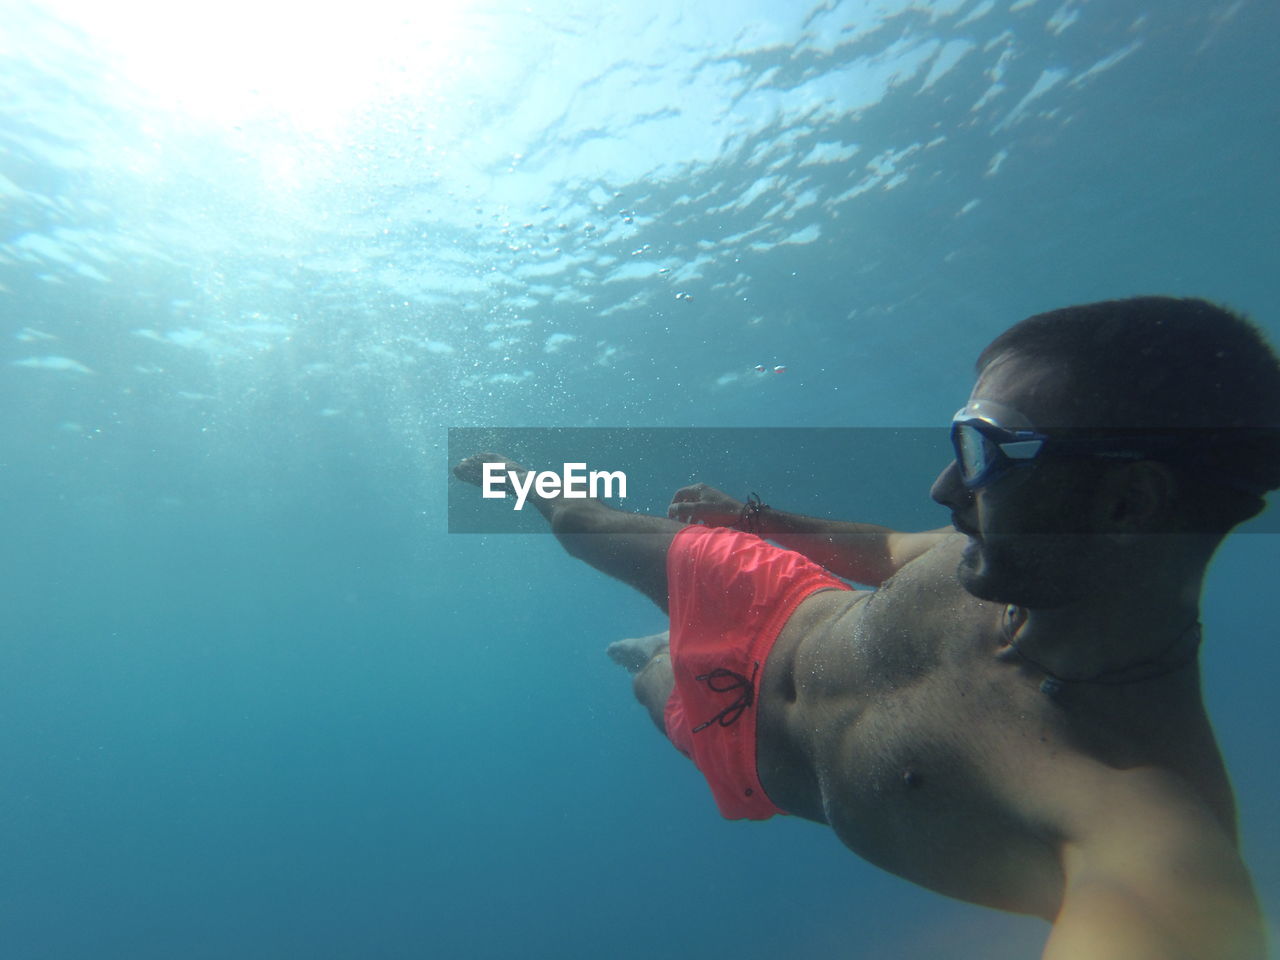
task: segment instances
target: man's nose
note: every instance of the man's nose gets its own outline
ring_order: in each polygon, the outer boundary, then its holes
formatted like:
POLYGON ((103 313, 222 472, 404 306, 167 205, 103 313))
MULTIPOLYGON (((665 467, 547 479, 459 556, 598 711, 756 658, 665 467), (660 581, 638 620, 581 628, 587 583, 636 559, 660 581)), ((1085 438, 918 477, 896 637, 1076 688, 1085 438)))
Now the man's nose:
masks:
POLYGON ((956 511, 972 502, 972 492, 963 484, 957 463, 953 460, 942 471, 932 485, 930 495, 933 500, 956 511))

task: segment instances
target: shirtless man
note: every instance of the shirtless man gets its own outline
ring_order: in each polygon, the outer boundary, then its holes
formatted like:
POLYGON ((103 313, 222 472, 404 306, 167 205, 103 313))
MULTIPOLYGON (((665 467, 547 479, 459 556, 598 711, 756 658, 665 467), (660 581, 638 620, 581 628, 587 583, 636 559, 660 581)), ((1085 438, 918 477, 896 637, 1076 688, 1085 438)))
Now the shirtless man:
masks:
MULTIPOLYGON (((671 614, 671 635, 627 643, 612 652, 635 671, 635 693, 676 746, 699 765, 724 816, 762 819, 782 811, 829 825, 849 848, 880 867, 943 894, 995 908, 1042 916, 1053 924, 1043 957, 1053 960, 1255 960, 1265 954, 1258 905, 1238 850, 1233 794, 1202 703, 1197 658, 1199 597, 1206 564, 1228 529, 1262 509, 1261 493, 1280 485, 1274 429, 1280 422, 1280 364, 1253 328, 1235 315, 1200 301, 1145 298, 1077 307, 1029 318, 997 339, 980 357, 977 385, 952 426, 956 458, 937 479, 931 495, 951 509, 955 528, 918 534, 795 516, 755 503, 742 504, 703 484, 679 491, 666 518, 620 512, 596 501, 541 499, 535 503, 570 553, 641 590, 671 614), (831 574, 877 588, 856 592, 831 574)), ((459 463, 455 475, 477 484, 489 453, 459 463)))

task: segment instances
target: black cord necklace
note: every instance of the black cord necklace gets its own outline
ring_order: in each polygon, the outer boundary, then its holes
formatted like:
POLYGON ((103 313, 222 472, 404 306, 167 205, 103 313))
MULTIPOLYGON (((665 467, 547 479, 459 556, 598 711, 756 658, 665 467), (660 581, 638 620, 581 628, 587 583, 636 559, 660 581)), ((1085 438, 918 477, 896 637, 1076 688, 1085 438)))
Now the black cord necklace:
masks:
POLYGON ((1021 660, 1044 674, 1039 691, 1053 698, 1068 684, 1083 684, 1107 686, 1117 686, 1138 683, 1162 677, 1182 669, 1196 660, 1202 638, 1201 623, 1194 621, 1156 656, 1084 677, 1063 677, 1022 651, 1010 625, 1017 618, 1019 626, 1026 613, 1019 618, 1011 615, 1016 608, 1011 607, 1006 610, 1005 625, 1007 645, 1021 660), (1183 644, 1187 645, 1187 652, 1172 660, 1167 658, 1183 644))

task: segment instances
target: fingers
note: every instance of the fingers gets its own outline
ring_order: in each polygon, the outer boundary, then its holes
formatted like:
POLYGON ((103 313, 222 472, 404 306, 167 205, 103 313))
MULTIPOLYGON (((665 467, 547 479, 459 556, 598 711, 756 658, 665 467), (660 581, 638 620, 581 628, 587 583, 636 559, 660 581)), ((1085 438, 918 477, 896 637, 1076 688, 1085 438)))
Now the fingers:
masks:
POLYGON ((702 482, 681 488, 673 494, 672 503, 696 502, 707 499, 707 492, 718 493, 720 492, 702 482))
POLYGON ((673 502, 669 505, 667 514, 668 518, 683 523, 689 523, 694 522, 698 504, 689 502, 673 502))
POLYGON ((692 523, 691 512, 701 497, 701 491, 706 485, 700 483, 678 489, 674 494, 668 508, 668 518, 684 523, 692 523))
POLYGON ((731 526, 739 520, 743 503, 704 483, 698 483, 676 490, 668 509, 668 517, 684 524, 696 523, 712 526, 731 526))
POLYGON ((668 509, 668 518, 686 524, 700 524, 710 526, 731 526, 739 521, 740 512, 727 510, 722 506, 714 504, 685 502, 687 503, 672 503, 668 509))

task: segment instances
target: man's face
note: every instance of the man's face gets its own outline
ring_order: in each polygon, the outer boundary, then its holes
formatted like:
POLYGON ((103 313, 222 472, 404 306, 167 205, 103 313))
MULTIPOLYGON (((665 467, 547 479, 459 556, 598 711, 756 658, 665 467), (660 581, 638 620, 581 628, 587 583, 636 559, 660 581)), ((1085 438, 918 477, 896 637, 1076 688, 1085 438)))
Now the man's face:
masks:
MULTIPOLYGON (((957 573, 963 586, 978 598, 1030 607, 1057 607, 1075 601, 1091 591, 1103 569, 1104 536, 1088 532, 1099 528, 1095 487, 1102 468, 1097 462, 1076 458, 1043 457, 1015 467, 973 490, 964 485, 955 461, 940 474, 931 491, 932 498, 951 509, 955 527, 970 537, 957 573)), ((1009 355, 990 364, 976 383, 969 401, 982 401, 1022 415, 1024 421, 1000 426, 1041 428, 1073 425, 1070 394, 1055 372, 1040 363, 1009 355)))

